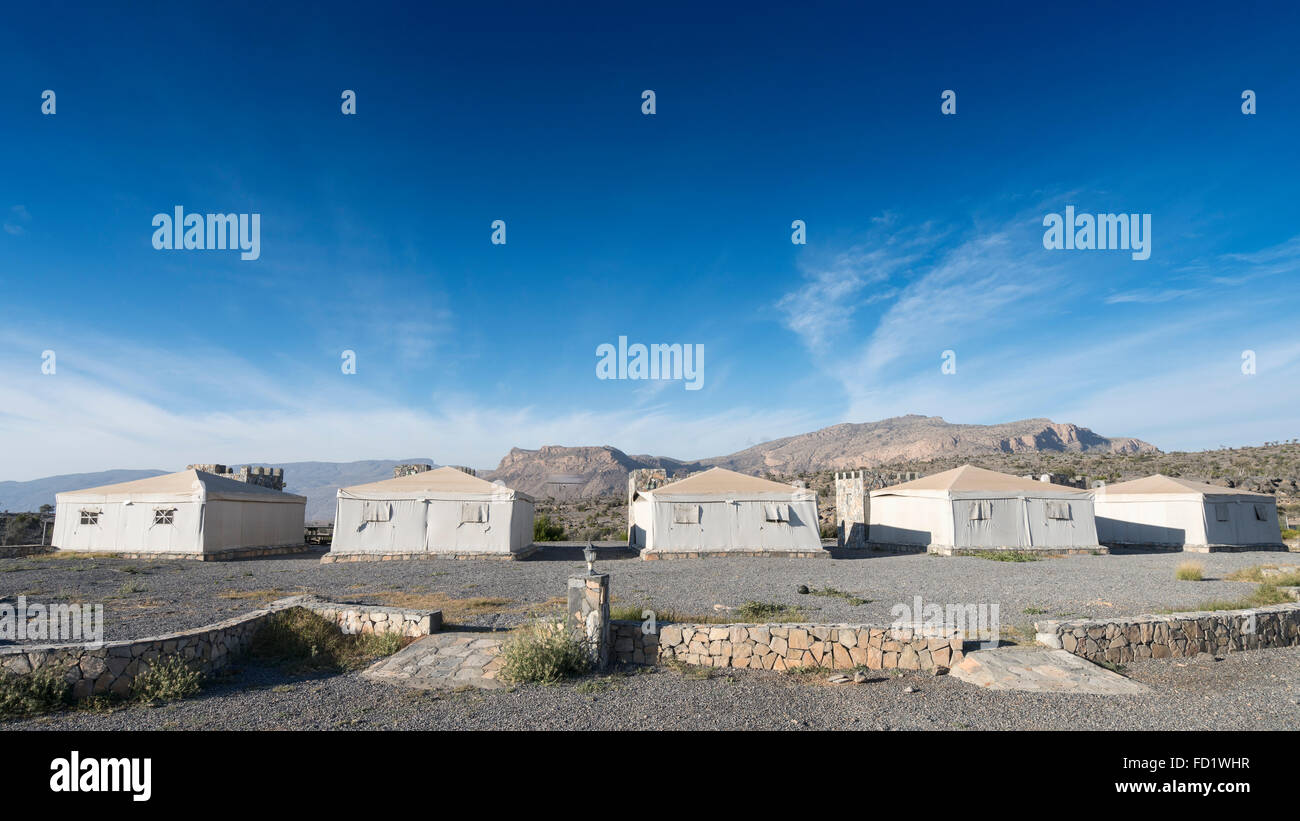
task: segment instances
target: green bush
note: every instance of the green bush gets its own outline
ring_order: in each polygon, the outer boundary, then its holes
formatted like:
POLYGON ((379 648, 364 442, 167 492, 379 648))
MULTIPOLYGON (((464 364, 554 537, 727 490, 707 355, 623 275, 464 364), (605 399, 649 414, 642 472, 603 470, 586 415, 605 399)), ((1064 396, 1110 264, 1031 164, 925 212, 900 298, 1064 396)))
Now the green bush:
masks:
POLYGON ((197 694, 201 688, 202 674, 178 657, 170 656, 152 662, 146 671, 136 676, 132 684, 132 694, 137 700, 148 703, 165 702, 183 699, 197 694))
POLYGON ((64 708, 70 701, 70 688, 60 671, 48 668, 41 668, 26 675, 0 673, 0 719, 5 719, 38 715, 64 708))
POLYGON ((1290 540, 1300 539, 1300 530, 1288 528, 1281 528, 1281 536, 1283 539, 1290 540))
POLYGON ((295 607, 275 613, 254 633, 249 652, 253 658, 275 665, 289 672, 343 672, 362 668, 377 659, 395 653, 411 640, 399 634, 344 634, 336 623, 308 610, 295 607))
POLYGON ((558 521, 553 521, 546 515, 535 517, 533 542, 551 542, 564 540, 566 534, 563 527, 558 521))
POLYGON ((501 675, 507 681, 552 684, 564 679, 584 674, 591 665, 586 644, 571 637, 563 618, 546 618, 532 621, 513 631, 501 649, 502 660, 501 675))

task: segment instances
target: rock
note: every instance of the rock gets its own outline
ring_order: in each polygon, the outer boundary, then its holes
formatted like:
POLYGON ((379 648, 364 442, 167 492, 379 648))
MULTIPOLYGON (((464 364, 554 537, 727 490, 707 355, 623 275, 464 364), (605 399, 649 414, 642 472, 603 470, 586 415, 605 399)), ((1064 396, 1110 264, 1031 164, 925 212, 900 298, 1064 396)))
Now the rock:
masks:
POLYGON ((907 686, 903 692, 906 693, 915 693, 920 691, 916 688, 911 686, 907 686))
POLYGON ((867 674, 863 671, 859 670, 854 673, 853 678, 854 683, 864 683, 867 679, 867 674))
POLYGON ((935 666, 933 673, 936 676, 941 676, 949 674, 949 668, 945 666, 935 666))
POLYGON ((804 595, 809 594, 810 590, 809 590, 808 586, 800 584, 797 588, 797 593, 804 595))

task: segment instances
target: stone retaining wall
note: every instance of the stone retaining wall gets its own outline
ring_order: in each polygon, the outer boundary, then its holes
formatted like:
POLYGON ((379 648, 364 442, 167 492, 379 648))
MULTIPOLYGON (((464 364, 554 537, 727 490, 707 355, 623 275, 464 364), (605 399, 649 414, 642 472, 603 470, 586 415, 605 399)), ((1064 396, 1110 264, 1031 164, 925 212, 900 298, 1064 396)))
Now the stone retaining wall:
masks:
POLYGON ((930 637, 916 629, 858 625, 773 624, 659 625, 658 633, 643 634, 641 621, 613 621, 614 659, 620 663, 647 664, 670 660, 705 666, 784 670, 802 667, 893 669, 911 669, 933 671, 953 665, 964 657, 964 640, 957 635, 930 637))
POLYGON ((513 561, 526 559, 541 548, 534 544, 522 550, 514 552, 465 552, 413 551, 387 552, 358 551, 344 552, 330 551, 320 558, 321 563, 334 563, 421 560, 473 560, 496 561, 513 561))
POLYGON ((1193 656, 1201 652, 1217 654, 1252 649, 1300 645, 1300 604, 1282 604, 1244 610, 1204 611, 1093 620, 1047 621, 1035 623, 1039 643, 1073 653, 1091 661, 1126 662, 1136 659, 1193 656))
POLYGON ((76 700, 103 693, 124 696, 130 693, 135 678, 160 659, 174 657, 188 661, 195 669, 207 674, 225 667, 231 659, 247 650, 257 629, 274 613, 296 607, 308 609, 336 622, 345 633, 399 633, 409 636, 426 635, 440 629, 442 613, 331 603, 304 596, 278 600, 266 608, 191 630, 133 640, 110 641, 99 644, 37 644, 0 646, 0 671, 20 675, 51 666, 62 670, 76 700))
POLYGON ((52 553, 54 549, 51 545, 9 545, 7 546, 0 546, 0 559, 27 557, 33 555, 52 553))

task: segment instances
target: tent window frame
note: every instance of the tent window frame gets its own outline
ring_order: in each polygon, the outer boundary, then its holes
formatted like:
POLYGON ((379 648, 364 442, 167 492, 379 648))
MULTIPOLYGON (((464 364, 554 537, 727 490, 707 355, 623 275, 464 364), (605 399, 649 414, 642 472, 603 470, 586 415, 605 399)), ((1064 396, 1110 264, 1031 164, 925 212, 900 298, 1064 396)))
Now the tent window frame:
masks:
POLYGON ((1226 503, 1214 503, 1216 521, 1221 522, 1225 522, 1230 521, 1229 505, 1226 503))
POLYGON ((763 503, 765 522, 774 523, 778 523, 790 524, 790 518, 789 505, 782 503, 763 503))
POLYGON ((969 515, 969 521, 987 521, 992 519, 992 501, 988 500, 975 500, 970 508, 969 515))
POLYGON ((367 524, 380 523, 386 523, 392 520, 392 506, 390 502, 384 501, 365 501, 363 509, 363 519, 367 524))
POLYGON ((80 517, 79 525, 93 525, 97 526, 99 523, 99 518, 102 511, 98 509, 82 509, 79 511, 80 517))
POLYGON ((487 524, 489 517, 488 504, 480 502, 462 502, 461 507, 460 524, 487 524))
POLYGON ((1045 511, 1047 519, 1061 521, 1072 521, 1072 511, 1070 502, 1063 500, 1047 500, 1045 503, 1045 511))
POLYGON ((702 512, 700 504, 688 503, 673 503, 673 524, 700 524, 702 517, 702 512))
POLYGON ((153 525, 174 525, 174 519, 177 508, 154 508, 153 525))
POLYGON ((1266 512, 1266 506, 1263 504, 1254 504, 1254 513, 1257 521, 1269 521, 1266 512))

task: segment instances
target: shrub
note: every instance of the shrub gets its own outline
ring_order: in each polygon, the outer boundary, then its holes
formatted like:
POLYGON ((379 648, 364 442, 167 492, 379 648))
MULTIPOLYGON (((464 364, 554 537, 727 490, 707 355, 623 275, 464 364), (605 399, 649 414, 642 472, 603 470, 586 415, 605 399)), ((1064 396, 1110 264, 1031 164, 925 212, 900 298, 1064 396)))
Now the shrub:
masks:
POLYGON ((970 554, 976 557, 994 561, 1009 562, 1030 562, 1039 561, 1041 557, 1031 552, 1016 550, 988 550, 986 551, 977 551, 970 554))
POLYGON ((777 621, 800 621, 804 619, 804 611, 800 608, 777 603, 749 601, 737 608, 738 615, 746 621, 754 622, 777 621))
POLYGON ((1288 540, 1293 540, 1300 539, 1300 530, 1289 528, 1281 528, 1281 538, 1288 540))
POLYGON ((202 674, 178 657, 170 656, 152 662, 146 671, 136 676, 132 684, 132 695, 141 702, 152 703, 180 700, 197 694, 201 688, 202 674))
POLYGON ((566 678, 582 675, 590 668, 590 660, 586 644, 572 637, 563 618, 546 618, 532 621, 513 631, 501 649, 502 661, 501 676, 508 681, 552 684, 566 678))
POLYGON ((0 719, 5 719, 37 715, 61 709, 70 702, 70 687, 59 671, 48 668, 40 668, 27 675, 0 673, 0 719))
POLYGON ((539 542, 562 541, 565 536, 564 528, 558 521, 552 521, 547 515, 540 515, 534 519, 534 530, 533 541, 539 542))
POLYGON ((295 607, 275 613, 255 632, 249 651, 252 657, 279 667, 289 672, 342 672, 361 668, 378 658, 397 652, 411 640, 407 637, 396 634, 344 634, 336 623, 306 609, 295 607))
POLYGON ((1177 580, 1188 581, 1199 581, 1203 579, 1203 566, 1201 563, 1192 561, 1181 562, 1177 567, 1175 575, 1177 580))

